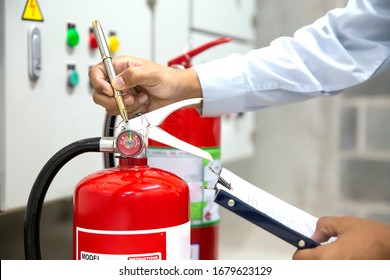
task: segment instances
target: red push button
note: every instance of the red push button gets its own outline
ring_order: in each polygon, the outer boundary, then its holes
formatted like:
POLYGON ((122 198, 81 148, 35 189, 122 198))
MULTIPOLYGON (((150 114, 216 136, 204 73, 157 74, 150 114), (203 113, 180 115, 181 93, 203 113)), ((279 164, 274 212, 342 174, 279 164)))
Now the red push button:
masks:
POLYGON ((89 45, 91 49, 97 49, 98 47, 98 46, 95 34, 94 33, 92 28, 90 29, 89 40, 89 45))

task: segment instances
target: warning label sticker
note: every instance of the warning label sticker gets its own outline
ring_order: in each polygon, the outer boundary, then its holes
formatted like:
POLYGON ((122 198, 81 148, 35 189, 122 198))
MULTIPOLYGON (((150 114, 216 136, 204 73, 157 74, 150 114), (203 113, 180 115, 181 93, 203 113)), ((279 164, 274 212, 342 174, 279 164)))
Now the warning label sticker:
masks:
POLYGON ((39 21, 43 21, 44 19, 37 0, 27 0, 22 17, 23 20, 39 21))
POLYGON ((136 259, 149 260, 166 260, 166 231, 148 233, 147 231, 140 232, 134 231, 111 231, 89 230, 77 227, 76 241, 77 259, 86 260, 119 259, 136 260, 136 259))
POLYGON ((99 254, 88 252, 82 251, 81 254, 81 260, 161 260, 162 258, 161 254, 160 252, 145 254, 99 254))

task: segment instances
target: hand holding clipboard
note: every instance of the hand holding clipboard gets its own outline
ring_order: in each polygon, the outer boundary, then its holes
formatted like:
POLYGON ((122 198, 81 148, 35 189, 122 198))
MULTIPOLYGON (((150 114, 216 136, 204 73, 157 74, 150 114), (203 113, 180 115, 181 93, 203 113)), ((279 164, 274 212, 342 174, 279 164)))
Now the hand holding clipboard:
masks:
POLYGON ((249 183, 226 169, 222 169, 220 174, 215 174, 220 178, 215 186, 216 193, 214 200, 216 203, 269 232, 300 249, 316 247, 320 244, 310 238, 314 232, 318 218, 315 217, 300 209, 295 207, 280 199, 249 183))

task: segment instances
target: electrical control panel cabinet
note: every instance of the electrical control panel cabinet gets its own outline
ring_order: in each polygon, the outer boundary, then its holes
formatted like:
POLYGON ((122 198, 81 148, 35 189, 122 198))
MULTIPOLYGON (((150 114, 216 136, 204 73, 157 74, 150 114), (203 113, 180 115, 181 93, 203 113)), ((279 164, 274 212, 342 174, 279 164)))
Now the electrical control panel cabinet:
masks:
MULTIPOLYGON (((69 0, 62 3, 51 0, 1 0, 0 5, 0 212, 25 207, 31 187, 44 164, 59 150, 77 140, 102 135, 106 111, 92 101, 92 88, 88 75, 89 68, 102 61, 91 29, 93 20, 99 20, 107 37, 112 56, 131 55, 153 60, 164 65, 172 58, 189 49, 205 43, 222 35, 233 37, 233 43, 211 49, 193 60, 194 65, 235 51, 244 52, 252 48, 254 40, 251 24, 255 0, 217 0, 213 1, 197 0, 69 0)), ((90 153, 77 158, 68 163, 55 178, 46 197, 46 201, 70 197, 77 182, 86 175, 103 168, 103 155, 90 153)), ((222 149, 226 156, 222 160, 237 160, 252 152, 253 146, 246 140, 251 134, 252 121, 246 121, 246 116, 222 126, 222 149), (249 151, 234 154, 235 144, 224 144, 225 139, 233 139, 232 135, 246 138, 241 142, 249 151)))
MULTIPOLYGON (((112 55, 130 54, 148 58, 150 54, 150 10, 146 1, 128 0, 82 0, 69 0, 62 3, 51 0, 1 0, 0 5, 0 212, 25 207, 31 187, 44 164, 60 149, 78 140, 102 135, 105 116, 105 109, 95 104, 92 99, 92 89, 88 75, 89 68, 102 60, 94 43, 90 28, 94 19, 100 20, 106 35, 110 37, 112 55)), ((86 175, 103 168, 103 158, 101 153, 84 155, 72 161, 63 168, 55 179, 47 195, 48 201, 70 196, 77 182, 86 175)))

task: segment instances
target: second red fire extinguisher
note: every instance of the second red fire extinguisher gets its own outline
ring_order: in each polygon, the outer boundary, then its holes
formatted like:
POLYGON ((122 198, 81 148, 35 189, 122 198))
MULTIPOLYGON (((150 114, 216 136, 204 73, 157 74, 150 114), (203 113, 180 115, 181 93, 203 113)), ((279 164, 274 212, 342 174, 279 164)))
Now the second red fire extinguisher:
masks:
MULTIPOLYGON (((191 221, 191 259, 196 260, 207 260, 218 259, 218 239, 220 218, 218 205, 214 201, 214 192, 204 188, 215 186, 216 178, 209 169, 210 167, 217 172, 221 171, 220 150, 220 146, 221 122, 220 117, 202 117, 196 108, 183 108, 173 113, 162 123, 161 127, 166 131, 184 141, 207 151, 213 156, 214 161, 210 161, 192 155, 183 151, 177 150, 155 141, 150 141, 149 144, 148 154, 150 165, 156 167, 166 169, 179 176, 187 182, 190 188, 190 195, 191 205, 190 209, 191 221)), ((177 68, 187 68, 191 67, 191 58, 201 52, 213 46, 223 43, 231 41, 230 38, 224 37, 207 43, 185 53, 169 61, 168 65, 177 68)))

